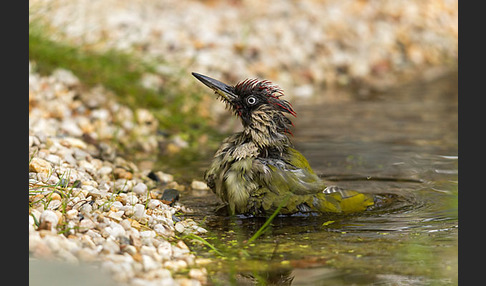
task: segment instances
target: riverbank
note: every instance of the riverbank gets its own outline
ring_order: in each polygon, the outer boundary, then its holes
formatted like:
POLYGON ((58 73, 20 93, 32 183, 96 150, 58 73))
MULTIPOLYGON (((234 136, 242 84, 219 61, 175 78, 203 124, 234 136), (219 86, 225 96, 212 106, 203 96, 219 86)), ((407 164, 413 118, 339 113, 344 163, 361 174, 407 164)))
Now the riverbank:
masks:
MULTIPOLYGON (((29 251, 31 259, 59 260, 77 265, 86 262, 97 264, 117 282, 128 285, 203 285, 206 280, 205 260, 196 258, 181 238, 187 234, 201 234, 207 231, 190 219, 179 219, 178 215, 193 212, 180 204, 162 200, 165 189, 183 190, 188 187, 177 183, 170 174, 141 169, 118 153, 122 144, 124 149, 138 147, 149 153, 158 147, 157 122, 151 113, 144 109, 132 110, 116 102, 110 92, 100 87, 81 92, 79 79, 68 70, 57 70, 50 76, 41 76, 31 70, 29 74, 29 251)), ((204 182, 195 182, 194 186, 205 189, 204 182)))

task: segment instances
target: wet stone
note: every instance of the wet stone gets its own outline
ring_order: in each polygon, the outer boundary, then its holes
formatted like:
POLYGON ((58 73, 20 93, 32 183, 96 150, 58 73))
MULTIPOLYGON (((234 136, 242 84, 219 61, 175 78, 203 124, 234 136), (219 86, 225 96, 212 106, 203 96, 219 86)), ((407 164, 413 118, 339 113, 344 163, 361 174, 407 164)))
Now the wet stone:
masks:
POLYGON ((163 192, 161 199, 161 201, 165 204, 172 206, 179 198, 179 191, 178 191, 175 189, 165 189, 163 192))

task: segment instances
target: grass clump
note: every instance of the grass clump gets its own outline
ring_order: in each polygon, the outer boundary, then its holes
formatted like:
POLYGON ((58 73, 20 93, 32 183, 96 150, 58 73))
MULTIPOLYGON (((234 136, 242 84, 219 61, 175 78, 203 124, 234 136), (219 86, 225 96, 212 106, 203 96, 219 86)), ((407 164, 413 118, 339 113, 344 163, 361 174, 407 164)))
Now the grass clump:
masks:
POLYGON ((208 124, 208 116, 199 105, 203 96, 190 85, 184 83, 184 76, 190 77, 190 73, 181 68, 171 67, 174 72, 170 74, 158 74, 157 69, 157 64, 166 65, 163 60, 148 62, 140 57, 133 53, 111 50, 101 52, 92 50, 86 47, 69 44, 67 40, 63 42, 52 40, 52 33, 47 25, 43 24, 41 20, 37 19, 29 22, 29 60, 35 63, 36 71, 43 75, 48 75, 58 68, 62 68, 72 71, 80 80, 84 87, 89 88, 100 85, 115 93, 119 102, 128 106, 133 109, 138 108, 145 108, 151 111, 159 121, 160 128, 165 132, 171 134, 182 134, 192 140, 212 130, 208 124), (142 78, 147 74, 156 76, 162 80, 163 84, 158 88, 148 88, 142 84, 142 78))

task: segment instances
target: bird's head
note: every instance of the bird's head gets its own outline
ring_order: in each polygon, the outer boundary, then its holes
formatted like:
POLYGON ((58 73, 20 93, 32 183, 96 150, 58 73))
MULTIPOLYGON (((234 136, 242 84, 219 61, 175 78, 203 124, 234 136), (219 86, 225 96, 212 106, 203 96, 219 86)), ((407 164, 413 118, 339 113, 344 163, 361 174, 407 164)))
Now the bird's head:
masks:
POLYGON ((266 80, 249 79, 239 82, 235 86, 231 86, 209 77, 193 72, 192 75, 207 86, 215 91, 219 98, 226 103, 228 109, 232 110, 241 120, 244 127, 246 128, 261 129, 263 125, 265 127, 275 128, 277 132, 290 133, 291 121, 283 115, 286 113, 297 116, 291 105, 288 101, 281 99, 283 92, 279 87, 266 80))

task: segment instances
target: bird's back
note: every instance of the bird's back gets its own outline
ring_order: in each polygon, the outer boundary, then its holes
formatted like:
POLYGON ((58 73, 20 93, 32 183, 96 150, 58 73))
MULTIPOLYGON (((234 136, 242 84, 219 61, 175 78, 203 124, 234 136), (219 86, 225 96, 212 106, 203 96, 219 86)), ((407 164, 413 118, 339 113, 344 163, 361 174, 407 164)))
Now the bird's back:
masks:
POLYGON ((341 188, 333 186, 327 187, 325 183, 315 173, 310 166, 307 160, 300 152, 293 148, 289 147, 281 155, 276 158, 267 157, 265 158, 256 158, 254 164, 259 167, 255 169, 260 173, 259 189, 254 192, 255 196, 251 196, 249 201, 258 206, 253 208, 265 213, 272 212, 279 207, 284 200, 286 201, 281 210, 281 214, 288 214, 312 212, 322 213, 327 212, 351 212, 362 211, 373 204, 373 196, 369 194, 364 194, 351 190, 345 190, 341 188))

